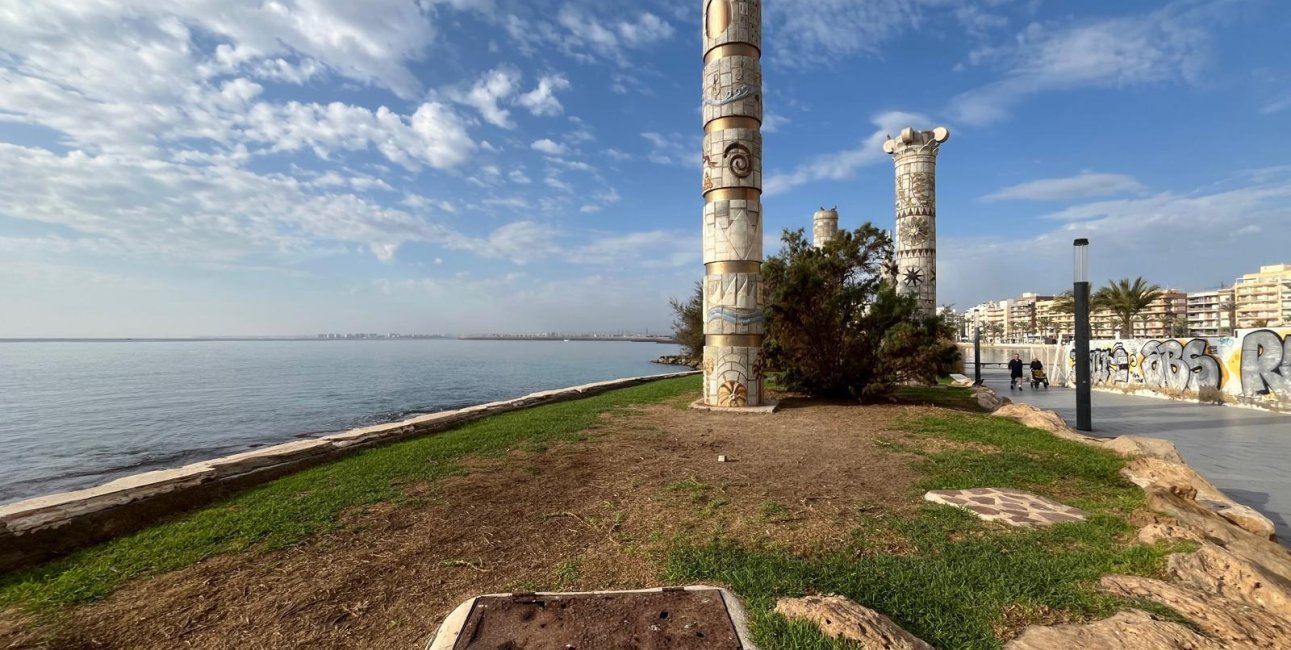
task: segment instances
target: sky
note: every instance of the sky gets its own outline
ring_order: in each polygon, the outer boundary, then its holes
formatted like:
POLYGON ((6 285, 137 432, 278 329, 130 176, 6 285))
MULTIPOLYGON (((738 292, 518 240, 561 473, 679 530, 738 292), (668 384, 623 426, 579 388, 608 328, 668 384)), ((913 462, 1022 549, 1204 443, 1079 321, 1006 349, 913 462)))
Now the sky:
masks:
MULTIPOLYGON (((687 295, 701 275, 700 0, 59 0, 0 0, 0 337, 116 337, 313 334, 320 332, 663 332, 670 326, 669 297, 687 295)), ((1092 280, 1137 276, 1186 291, 1216 287, 1264 264, 1291 262, 1291 57, 1278 36, 1291 22, 1291 3, 1278 0, 1179 0, 1167 2, 996 0, 765 0, 764 21, 766 253, 776 253, 781 230, 807 227, 816 208, 837 205, 842 227, 893 226, 893 169, 881 141, 905 127, 950 129, 938 162, 939 302, 960 308, 1029 291, 1051 294, 1071 285, 1071 239, 1090 238, 1092 280)))

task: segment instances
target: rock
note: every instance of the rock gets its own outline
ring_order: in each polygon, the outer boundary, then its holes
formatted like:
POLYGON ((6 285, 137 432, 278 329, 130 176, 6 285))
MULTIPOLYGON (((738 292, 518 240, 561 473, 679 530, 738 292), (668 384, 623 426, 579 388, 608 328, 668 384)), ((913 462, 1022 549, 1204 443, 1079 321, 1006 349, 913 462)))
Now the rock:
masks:
POLYGON ((1029 626, 1017 637, 1005 645, 1005 650, 1054 650, 1058 649, 1117 650, 1128 648, 1171 650, 1219 650, 1221 646, 1179 623, 1159 620, 1140 610, 1132 610, 1118 613, 1107 619, 1084 624, 1072 624, 1053 626, 1029 626))
POLYGON ((1143 488, 1155 485, 1165 488, 1185 498, 1194 498, 1198 502, 1241 528, 1267 539, 1274 539, 1275 528, 1273 522, 1253 509, 1235 502, 1194 470, 1185 464, 1145 456, 1134 459, 1121 470, 1121 475, 1143 488))
POLYGON ((654 360, 653 363, 665 365, 676 365, 689 367, 694 369, 698 369, 700 365, 700 361, 693 358, 679 355, 663 355, 654 360))
POLYGON ((1284 618, 1291 617, 1291 581, 1269 573, 1254 563, 1237 557, 1228 551, 1214 544, 1205 543, 1195 552, 1183 554, 1173 554, 1168 557, 1167 574, 1171 579, 1189 587, 1230 600, 1262 608, 1284 618))
POLYGON ((950 386, 957 387, 969 387, 973 385, 973 380, 962 374, 954 373, 949 375, 951 382, 950 386))
POLYGON ((993 416, 1004 417, 1013 419, 1027 426, 1049 432, 1058 437, 1086 444, 1101 445, 1102 441, 1079 433, 1070 428, 1065 421, 1056 411, 1048 410, 1042 410, 1028 404, 1015 404, 1011 402, 1003 405, 992 413, 993 416))
POLYGON ((993 411, 999 408, 1002 404, 1001 399, 992 391, 980 391, 975 393, 975 399, 981 408, 988 411, 993 411))
POLYGON ((1207 541, 1223 547, 1235 556, 1258 565, 1266 571, 1287 581, 1291 581, 1291 551, 1276 543, 1256 535, 1236 525, 1205 506, 1195 501, 1183 498, 1162 487, 1151 486, 1146 489, 1147 503, 1154 511, 1173 516, 1179 523, 1181 527, 1194 532, 1207 541))
POLYGON ((1196 543, 1204 542, 1202 535, 1186 527, 1161 523, 1154 523, 1143 527, 1137 532, 1137 540, 1144 544, 1155 544, 1161 542, 1173 542, 1184 541, 1196 543))
POLYGON ((1223 648, 1291 648, 1291 622, 1262 608, 1248 606, 1242 603, 1159 580, 1137 576, 1109 575, 1100 579, 1099 587, 1106 592, 1129 599, 1147 599, 1167 606, 1189 619, 1205 634, 1216 639, 1223 648))
POLYGON ((1181 464, 1186 463, 1173 444, 1169 440, 1133 435, 1125 435, 1102 442, 1103 447, 1127 457, 1150 457, 1181 464))
POLYGON ((805 619, 815 624, 827 636, 860 642, 866 649, 901 650, 932 650, 932 646, 899 627, 884 615, 860 605, 844 597, 833 595, 783 599, 778 600, 774 611, 790 619, 805 619))

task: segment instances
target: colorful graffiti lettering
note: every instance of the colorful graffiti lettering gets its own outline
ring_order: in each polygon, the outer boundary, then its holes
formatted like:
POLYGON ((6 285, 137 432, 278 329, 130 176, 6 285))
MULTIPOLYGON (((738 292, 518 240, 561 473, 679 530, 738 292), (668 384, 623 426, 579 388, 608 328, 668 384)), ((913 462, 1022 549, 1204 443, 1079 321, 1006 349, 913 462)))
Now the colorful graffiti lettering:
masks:
POLYGON ((1150 386, 1196 391, 1204 387, 1220 389, 1222 382, 1221 362, 1207 352, 1207 342, 1202 339, 1193 339, 1184 344, 1179 340, 1172 339, 1164 341, 1149 340, 1140 349, 1143 384, 1150 386))
POLYGON ((1272 396, 1277 399, 1291 400, 1291 333, 1283 337, 1271 330, 1257 330, 1246 334, 1242 340, 1240 371, 1243 395, 1250 397, 1259 396, 1272 396))

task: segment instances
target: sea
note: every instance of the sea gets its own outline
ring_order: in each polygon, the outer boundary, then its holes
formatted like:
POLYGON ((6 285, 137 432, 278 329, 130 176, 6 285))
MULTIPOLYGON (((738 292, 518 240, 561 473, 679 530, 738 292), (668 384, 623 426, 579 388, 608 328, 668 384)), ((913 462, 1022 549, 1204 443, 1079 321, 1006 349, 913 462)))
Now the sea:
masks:
POLYGON ((51 493, 87 487, 138 472, 167 468, 269 445, 427 413, 520 396, 531 392, 624 377, 672 373, 685 368, 650 363, 658 356, 677 354, 677 345, 610 341, 528 341, 433 339, 392 339, 384 340, 68 341, 0 342, 0 504, 51 493))

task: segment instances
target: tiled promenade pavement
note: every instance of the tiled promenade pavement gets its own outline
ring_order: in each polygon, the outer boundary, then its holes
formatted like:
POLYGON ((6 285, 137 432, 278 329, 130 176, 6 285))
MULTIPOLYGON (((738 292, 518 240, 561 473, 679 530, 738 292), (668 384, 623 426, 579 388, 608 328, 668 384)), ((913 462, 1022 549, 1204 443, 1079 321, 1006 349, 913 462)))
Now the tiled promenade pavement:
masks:
MULTIPOLYGON (((1291 415, 1244 408, 1210 405, 1097 391, 1092 394, 1092 434, 1107 437, 1136 434, 1171 440, 1188 463, 1236 501, 1256 509, 1274 521, 1279 539, 1285 544, 1291 543, 1291 415)), ((985 369, 983 373, 984 382, 1003 396, 1044 409, 1056 410, 1070 425, 1075 426, 1075 391, 1067 388, 1031 389, 1010 392, 1006 370, 985 369)), ((967 375, 972 376, 971 363, 967 375)))
POLYGON ((981 519, 989 521, 999 521, 1016 526, 1040 526, 1085 520, 1085 513, 1081 511, 1043 497, 1019 490, 996 488, 975 488, 963 490, 944 490, 930 491, 925 494, 925 500, 969 510, 981 519))

